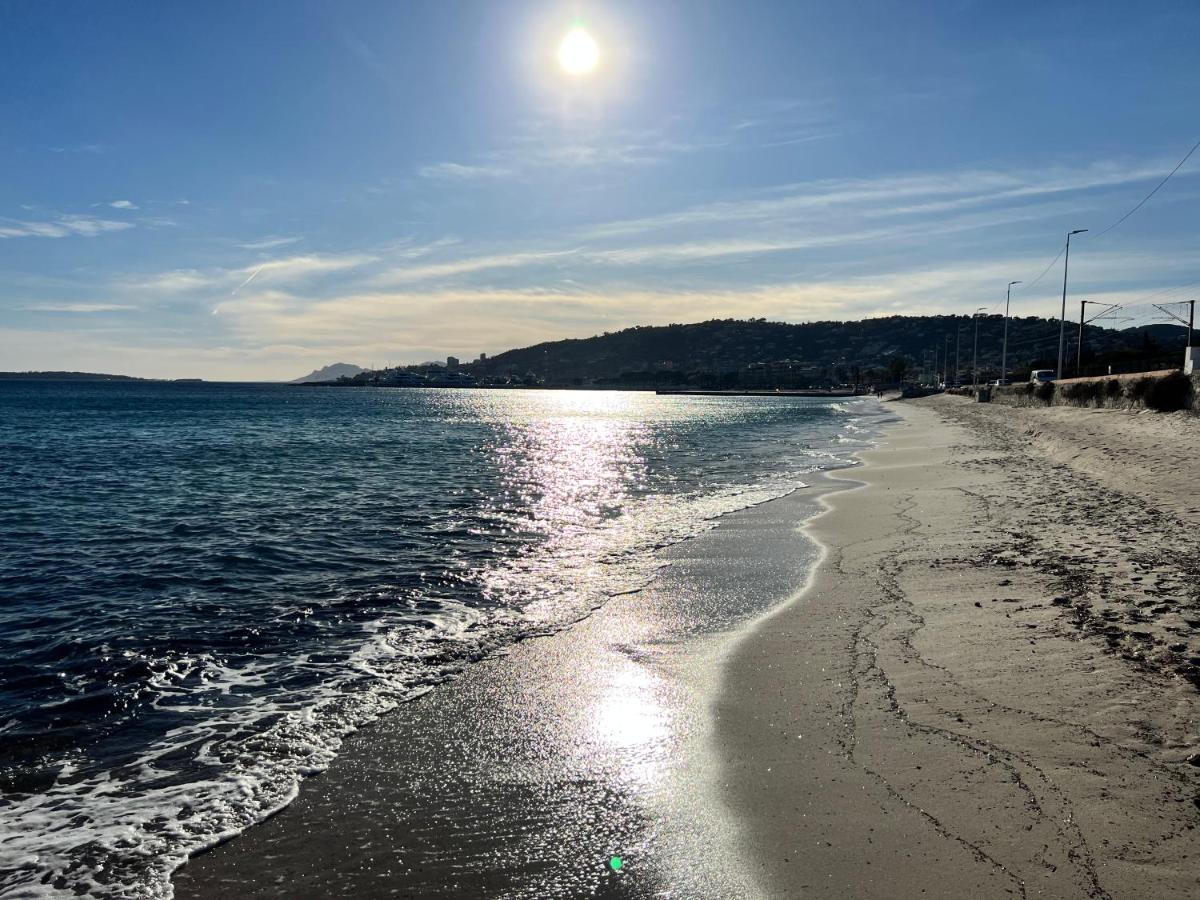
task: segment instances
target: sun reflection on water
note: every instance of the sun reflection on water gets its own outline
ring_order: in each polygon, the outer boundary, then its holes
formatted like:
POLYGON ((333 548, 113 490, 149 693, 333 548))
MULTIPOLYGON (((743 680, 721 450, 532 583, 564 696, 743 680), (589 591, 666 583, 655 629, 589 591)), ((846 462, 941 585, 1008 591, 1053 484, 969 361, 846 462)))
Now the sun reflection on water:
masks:
MULTIPOLYGON (((649 429, 633 415, 633 401, 616 393, 564 392, 547 397, 538 417, 508 424, 491 450, 501 469, 507 493, 502 503, 517 512, 510 521, 514 530, 537 538, 537 557, 546 561, 542 596, 531 596, 524 611, 535 616, 565 591, 584 592, 601 576, 605 551, 612 549, 613 538, 596 525, 620 519, 631 491, 640 490, 648 481, 643 448, 649 429)), ((487 588, 496 595, 514 588, 515 569, 496 568, 487 577, 487 588)), ((518 573, 527 584, 529 571, 518 573)))

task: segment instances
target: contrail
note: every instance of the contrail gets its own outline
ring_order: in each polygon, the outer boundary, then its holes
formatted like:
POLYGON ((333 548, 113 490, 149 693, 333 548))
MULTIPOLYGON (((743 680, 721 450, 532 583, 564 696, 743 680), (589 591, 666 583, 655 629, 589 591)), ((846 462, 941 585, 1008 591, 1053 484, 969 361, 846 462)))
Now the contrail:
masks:
POLYGON ((254 272, 231 292, 231 296, 235 295, 243 288, 255 279, 265 266, 266 262, 257 268, 254 272))

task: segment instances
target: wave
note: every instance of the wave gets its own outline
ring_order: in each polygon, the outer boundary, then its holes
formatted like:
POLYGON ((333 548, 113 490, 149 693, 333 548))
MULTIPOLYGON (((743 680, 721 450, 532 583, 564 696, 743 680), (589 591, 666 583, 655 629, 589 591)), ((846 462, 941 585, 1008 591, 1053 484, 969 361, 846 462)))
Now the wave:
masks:
MULTIPOLYGON (((721 516, 780 498, 804 487, 804 473, 854 464, 824 448, 842 442, 864 445, 869 441, 865 401, 827 404, 837 415, 861 417, 841 423, 814 448, 795 450, 786 470, 763 470, 755 482, 681 494, 651 494, 588 527, 563 528, 533 551, 509 554, 474 567, 469 580, 495 602, 483 607, 444 595, 380 596, 381 613, 330 644, 321 642, 298 654, 261 654, 233 665, 206 653, 177 652, 147 660, 146 690, 153 691, 152 708, 181 722, 149 742, 132 763, 107 770, 87 765, 86 748, 66 757, 53 784, 39 791, 7 796, 2 803, 0 887, 5 896, 36 898, 87 895, 117 898, 169 898, 171 873, 192 855, 225 840, 286 806, 297 794, 301 780, 330 766, 349 733, 463 672, 466 667, 530 636, 553 633, 588 615, 611 597, 637 590, 649 582, 661 566, 658 551, 712 528, 721 516)), ((281 606, 279 615, 304 615, 304 603, 281 606)), ((327 605, 364 602, 361 595, 334 597, 327 605)))

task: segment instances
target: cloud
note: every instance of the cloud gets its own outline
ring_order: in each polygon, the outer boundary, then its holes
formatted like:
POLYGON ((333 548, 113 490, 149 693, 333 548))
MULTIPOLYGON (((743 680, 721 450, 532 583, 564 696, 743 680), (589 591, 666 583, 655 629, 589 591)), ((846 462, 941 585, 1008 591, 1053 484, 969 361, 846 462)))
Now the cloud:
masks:
POLYGON ((135 305, 104 303, 52 303, 48 304, 39 304, 22 307, 23 310, 32 311, 62 313, 89 314, 113 311, 120 311, 138 309, 135 305))
POLYGON ((938 212, 998 202, 1033 199, 1058 194, 1119 186, 1161 176, 1160 165, 1125 168, 1108 164, 1079 169, 1053 169, 1040 172, 1010 172, 995 170, 971 170, 891 176, 869 179, 835 179, 779 186, 761 196, 707 203, 650 217, 610 222, 587 230, 592 237, 626 236, 664 229, 755 222, 779 223, 837 210, 854 210, 856 214, 874 217, 938 212))
MULTIPOLYGON (((573 231, 524 233, 500 242, 466 242, 450 236, 421 243, 414 237, 367 247, 363 252, 307 253, 286 250, 301 239, 272 233, 239 245, 225 264, 168 270, 63 292, 61 286, 37 285, 43 312, 106 312, 122 305, 87 301, 111 298, 148 308, 156 299, 171 312, 170 326, 138 315, 138 329, 126 324, 133 316, 79 317, 57 323, 58 333, 124 334, 131 344, 190 345, 195 359, 212 351, 213 372, 230 378, 250 374, 237 357, 270 347, 301 357, 412 360, 449 352, 466 355, 636 325, 721 317, 767 317, 787 321, 951 311, 1004 302, 1003 284, 1016 277, 1031 281, 1057 249, 1059 219, 1086 217, 1124 203, 1124 194, 1143 193, 1128 186, 1162 174, 1158 165, 1129 164, 1023 170, 976 168, 800 182, 726 194, 720 201, 658 207, 648 217, 586 224, 573 231), (180 317, 204 314, 203 324, 189 329, 179 327, 180 317)), ((1102 242, 1082 245, 1078 263, 1072 253, 1072 290, 1090 298, 1122 296, 1189 273, 1186 255, 1162 244, 1118 257, 1102 242)), ((44 236, 103 233, 105 220, 28 210, 29 223, 0 220, 0 228, 53 230, 44 236)), ((1012 293, 1015 314, 1058 314, 1051 277, 1034 290, 1012 293)))
POLYGON ((840 136, 842 132, 829 131, 824 132, 817 132, 784 139, 768 141, 758 145, 763 148, 769 148, 789 146, 829 139, 840 136))
MULTIPOLYGON (((764 233, 748 234, 746 229, 702 239, 641 243, 616 247, 578 246, 482 254, 441 262, 391 268, 370 278, 370 285, 381 287, 430 281, 450 282, 462 277, 495 270, 539 270, 550 264, 636 268, 641 276, 653 274, 654 269, 669 269, 676 278, 680 266, 700 265, 732 258, 837 248, 875 242, 884 247, 915 238, 923 239, 935 235, 948 235, 1038 218, 1045 212, 1015 209, 960 215, 933 223, 917 221, 888 224, 849 222, 837 229, 821 223, 805 228, 798 225, 766 229, 764 233)), ((530 271, 528 278, 541 282, 546 276, 530 271)))
POLYGON ((565 168, 646 165, 662 162, 674 156, 729 146, 728 136, 681 139, 668 136, 663 128, 564 134, 560 122, 551 125, 546 121, 534 120, 526 124, 525 130, 512 137, 506 145, 486 154, 482 161, 467 164, 448 161, 424 166, 417 170, 422 178, 446 181, 464 181, 535 175, 548 167, 565 168))
POLYGON ((280 281, 288 281, 306 278, 310 276, 356 268, 376 260, 375 256, 361 254, 324 255, 313 254, 295 256, 272 260, 253 266, 233 270, 229 273, 236 277, 255 277, 259 276, 280 281))
POLYGON ((529 251, 495 255, 469 257, 449 262, 394 268, 375 276, 371 282, 377 285, 385 285, 455 277, 460 275, 494 269, 509 268, 518 268, 571 256, 577 250, 554 250, 550 251, 529 251))
POLYGON ((280 258, 236 268, 182 269, 125 277, 116 284, 123 291, 154 295, 194 295, 210 296, 218 293, 237 292, 254 280, 284 283, 300 282, 315 276, 352 269, 376 260, 375 256, 361 254, 323 255, 314 254, 280 258))
POLYGON ((178 269, 145 275, 129 277, 121 280, 118 285, 120 289, 156 294, 180 294, 213 287, 214 281, 213 276, 196 269, 178 269))
POLYGON ((391 258, 410 259, 415 259, 424 257, 446 248, 460 244, 461 239, 453 237, 446 237, 425 244, 417 245, 404 244, 390 250, 388 254, 391 258))
POLYGON ((245 243, 239 245, 242 249, 253 250, 262 250, 271 249, 294 244, 300 242, 304 238, 297 236, 290 237, 276 236, 269 236, 259 240, 245 243))
POLYGON ((138 209, 139 207, 129 200, 120 199, 109 202, 109 206, 117 209, 134 210, 138 209))
POLYGON ((125 230, 135 227, 132 223, 108 220, 86 215, 61 214, 52 220, 37 222, 0 218, 0 239, 28 237, 62 238, 72 236, 92 237, 107 233, 125 230))
POLYGON ((892 277, 756 286, 722 290, 553 290, 533 288, 513 290, 452 289, 416 292, 366 292, 316 301, 276 292, 223 303, 219 312, 239 339, 250 342, 272 341, 325 347, 328 353, 367 353, 387 334, 386 344, 395 358, 417 348, 461 349, 464 353, 491 352, 563 337, 578 337, 637 324, 662 324, 719 317, 765 317, 795 321, 893 314, 900 308, 909 313, 933 311, 938 306, 929 291, 970 274, 909 273, 903 280, 892 277), (446 321, 456 322, 452 333, 446 329, 446 321))
POLYGON ((429 179, 455 180, 459 181, 503 177, 512 174, 511 170, 505 167, 488 165, 467 165, 451 162, 442 162, 421 167, 417 172, 421 177, 429 179))
POLYGON ((98 155, 104 152, 106 148, 103 145, 94 143, 87 143, 71 146, 55 146, 50 148, 51 152, 58 154, 67 153, 81 153, 98 155))

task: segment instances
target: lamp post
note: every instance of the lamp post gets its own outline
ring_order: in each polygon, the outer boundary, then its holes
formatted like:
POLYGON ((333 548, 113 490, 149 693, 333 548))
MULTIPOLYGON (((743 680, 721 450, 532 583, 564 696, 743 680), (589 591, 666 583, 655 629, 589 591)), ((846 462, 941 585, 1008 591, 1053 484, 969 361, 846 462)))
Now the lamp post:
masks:
POLYGON ((955 365, 954 374, 955 372, 955 387, 961 387, 960 364, 961 338, 961 324, 955 317, 956 331, 956 342, 955 365))
POLYGON ((1076 234, 1085 233, 1089 229, 1076 229, 1067 234, 1064 264, 1064 276, 1062 302, 1060 317, 1060 330, 1056 378, 1061 380, 1063 372, 1063 363, 1065 332, 1065 315, 1067 291, 1067 283, 1069 260, 1070 237, 1076 234))
POLYGON ((986 311, 987 307, 981 307, 972 316, 975 325, 974 332, 973 367, 973 386, 976 390, 978 386, 978 321, 981 313, 986 311))
POLYGON ((1009 322, 1009 310, 1011 295, 1011 287, 1023 283, 1019 280, 1009 282, 1006 291, 1005 321, 1004 324, 1002 356, 1001 381, 1002 384, 1007 383, 1007 337, 1009 322))

